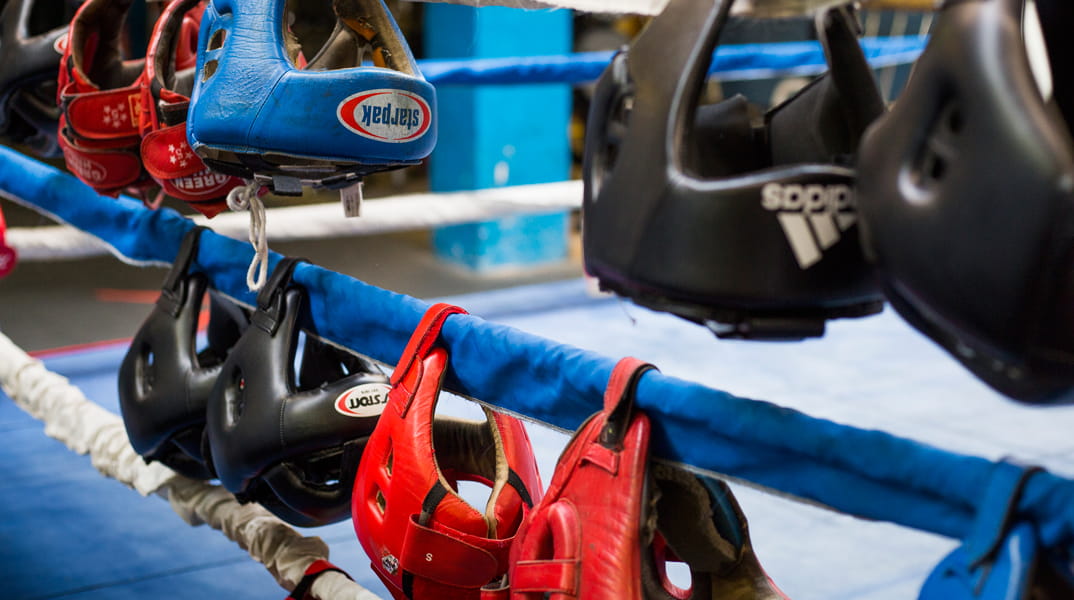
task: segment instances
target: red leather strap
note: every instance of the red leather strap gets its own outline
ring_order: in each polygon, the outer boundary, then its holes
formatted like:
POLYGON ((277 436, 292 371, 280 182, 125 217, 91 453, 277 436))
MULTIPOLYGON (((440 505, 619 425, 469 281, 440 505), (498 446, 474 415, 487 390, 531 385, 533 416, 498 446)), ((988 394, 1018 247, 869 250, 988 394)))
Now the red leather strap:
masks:
POLYGON ((410 520, 399 559, 401 568, 419 577, 455 587, 479 588, 495 578, 503 569, 499 568, 501 559, 506 563, 506 548, 499 551, 500 559, 488 550, 464 539, 469 537, 473 542, 478 540, 459 532, 445 533, 420 525, 415 514, 410 520))
POLYGON ((303 577, 288 596, 286 600, 306 600, 314 581, 325 572, 333 571, 341 573, 349 579, 353 579, 347 573, 327 560, 319 559, 313 562, 306 570, 303 577))
POLYGON ((401 356, 401 360, 407 362, 398 364, 390 380, 393 386, 403 379, 414 363, 425 358, 439 337, 440 333, 447 318, 453 314, 469 314, 460 307, 444 303, 438 303, 428 309, 412 335, 401 356))
POLYGON ((512 579, 511 588, 517 592, 543 592, 565 594, 572 596, 577 595, 577 583, 581 562, 577 559, 554 559, 552 560, 520 561, 516 564, 512 579))
MULTIPOLYGON (((77 177, 100 193, 115 196, 125 187, 137 183, 142 177, 142 167, 140 158, 136 150, 131 148, 97 148, 84 145, 62 134, 58 138, 59 144, 63 152, 67 166, 77 177)), ((61 128, 64 121, 61 116, 61 128)))
POLYGON ((649 370, 655 367, 633 357, 625 357, 618 362, 614 368, 604 395, 604 411, 611 412, 622 401, 627 394, 633 394, 636 378, 640 376, 639 369, 649 370))
POLYGON ((75 85, 69 85, 61 95, 61 102, 69 128, 78 137, 96 140, 138 140, 139 117, 141 108, 141 92, 137 81, 135 85, 104 91, 78 91, 75 85))

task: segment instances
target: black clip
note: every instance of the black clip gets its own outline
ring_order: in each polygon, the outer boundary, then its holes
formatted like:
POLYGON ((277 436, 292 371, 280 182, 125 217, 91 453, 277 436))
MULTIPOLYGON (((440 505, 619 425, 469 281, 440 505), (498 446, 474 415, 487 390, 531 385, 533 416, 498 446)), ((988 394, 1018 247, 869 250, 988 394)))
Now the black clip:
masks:
POLYGON ((277 264, 269 280, 260 291, 257 297, 257 310, 251 318, 253 324, 271 335, 275 335, 280 323, 280 319, 283 311, 284 293, 292 282, 293 273, 298 262, 307 262, 305 258, 286 257, 277 264))
POLYGON ((637 385, 644 374, 651 370, 658 370, 654 365, 646 363, 640 363, 632 371, 627 382, 622 389, 621 394, 616 404, 608 414, 598 439, 598 443, 608 449, 619 450, 622 446, 623 439, 630 424, 633 420, 637 385))
POLYGON ((192 263, 197 255, 201 233, 208 228, 201 226, 196 226, 185 234, 171 268, 162 286, 162 290, 156 304, 162 310, 173 317, 177 317, 183 302, 186 287, 180 284, 185 278, 192 263))

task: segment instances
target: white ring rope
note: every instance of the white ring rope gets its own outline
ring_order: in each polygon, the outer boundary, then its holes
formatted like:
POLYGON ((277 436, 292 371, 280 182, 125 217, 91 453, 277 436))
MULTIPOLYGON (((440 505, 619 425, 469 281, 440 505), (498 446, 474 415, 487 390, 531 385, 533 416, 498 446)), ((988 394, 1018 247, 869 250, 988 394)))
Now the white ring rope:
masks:
MULTIPOLYGON (((146 465, 130 446, 121 418, 90 401, 64 377, 48 371, 40 361, 29 356, 4 335, 0 333, 0 386, 20 408, 45 423, 45 433, 62 442, 78 454, 90 454, 93 466, 106 476, 128 485, 144 496, 156 493, 168 499, 173 509, 190 525, 208 524, 248 551, 251 557, 264 564, 282 588, 292 590, 303 577, 306 568, 317 559, 328 559, 328 547, 320 538, 303 536, 257 504, 240 505, 231 494, 221 487, 184 477, 157 463, 146 465)), ((324 600, 379 600, 378 596, 337 572, 330 571, 317 578, 311 587, 311 595, 324 600)))
MULTIPOLYGON (((409 194, 364 201, 360 218, 344 218, 339 202, 266 209, 265 213, 274 223, 272 230, 267 231, 268 241, 275 242, 367 235, 415 230, 497 219, 519 214, 575 209, 581 206, 582 182, 574 181, 517 186, 462 192, 409 194)), ((7 229, 6 242, 18 251, 20 262, 72 259, 109 254, 113 249, 95 237, 69 225, 7 229)), ((200 216, 192 220, 223 235, 241 240, 249 238, 250 219, 239 213, 224 213, 210 220, 200 216)))

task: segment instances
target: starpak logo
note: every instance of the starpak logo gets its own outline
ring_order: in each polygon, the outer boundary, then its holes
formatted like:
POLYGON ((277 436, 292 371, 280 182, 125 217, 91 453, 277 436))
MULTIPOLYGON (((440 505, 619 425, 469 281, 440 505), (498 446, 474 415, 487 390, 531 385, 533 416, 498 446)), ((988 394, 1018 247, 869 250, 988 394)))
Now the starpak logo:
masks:
POLYGON ((382 413, 388 401, 388 394, 391 389, 391 385, 380 383, 369 383, 356 386, 342 393, 336 400, 334 404, 336 412, 349 417, 376 417, 382 413))
POLYGON ((55 40, 53 44, 53 48, 56 52, 62 56, 64 54, 67 47, 68 39, 68 33, 64 32, 55 40))
POLYGON ((337 106, 337 119, 349 130, 364 137, 379 141, 394 143, 403 143, 415 140, 425 135, 431 126, 431 110, 427 102, 416 94, 402 90, 392 89, 377 89, 363 92, 350 96, 337 106))

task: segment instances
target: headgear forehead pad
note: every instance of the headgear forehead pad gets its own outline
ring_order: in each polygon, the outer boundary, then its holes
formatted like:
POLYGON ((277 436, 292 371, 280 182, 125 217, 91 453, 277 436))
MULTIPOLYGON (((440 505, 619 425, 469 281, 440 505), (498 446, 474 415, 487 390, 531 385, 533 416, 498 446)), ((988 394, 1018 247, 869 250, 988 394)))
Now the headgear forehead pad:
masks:
POLYGON ((1034 76, 1023 30, 1024 0, 981 0, 946 3, 940 11, 927 49, 918 61, 912 78, 891 112, 870 128, 862 144, 859 163, 859 193, 865 243, 880 270, 886 294, 899 313, 994 388, 1014 398, 1034 402, 1074 401, 1074 143, 1070 134, 1074 108, 1074 54, 1068 42, 1070 25, 1074 25, 1074 4, 1049 0, 1037 1, 1054 91, 1046 100, 1034 76))

